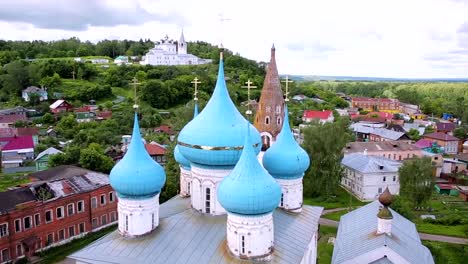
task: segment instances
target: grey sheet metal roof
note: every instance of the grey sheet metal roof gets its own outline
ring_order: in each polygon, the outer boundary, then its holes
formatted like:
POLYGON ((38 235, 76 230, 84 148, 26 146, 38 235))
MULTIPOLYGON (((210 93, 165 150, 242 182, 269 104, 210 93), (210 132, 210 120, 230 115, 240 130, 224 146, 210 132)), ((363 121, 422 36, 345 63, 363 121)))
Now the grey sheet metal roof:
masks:
POLYGON ((364 154, 358 153, 350 153, 352 154, 345 155, 341 163, 345 166, 353 169, 360 172, 365 173, 375 173, 394 172, 398 172, 399 167, 403 164, 400 162, 396 161, 386 158, 378 156, 372 156, 364 154))
MULTIPOLYGON (((160 206, 160 225, 153 233, 139 239, 126 239, 119 235, 117 230, 89 245, 68 257, 84 263, 130 263, 134 264, 147 263, 196 263, 200 264, 211 263, 252 263, 246 261, 242 261, 231 256, 227 249, 226 242, 226 215, 220 216, 210 216, 201 214, 190 208, 190 199, 186 199, 175 197, 160 206)), ((278 209, 274 213, 275 248, 271 263, 300 263, 307 249, 309 243, 318 226, 318 220, 324 208, 318 207, 304 206, 302 213, 298 215, 289 214, 278 209)))
MULTIPOLYGON (((409 263, 422 264, 426 263, 433 264, 434 261, 430 252, 421 242, 414 224, 396 212, 390 209, 393 215, 391 235, 384 234, 376 235, 377 223, 377 213, 381 205, 379 201, 374 202, 355 210, 341 217, 338 231, 333 253, 332 264, 342 263, 346 261, 351 260, 361 255, 380 248, 386 247, 392 250, 408 261, 409 263)), ((386 264, 392 262, 382 262, 386 264)))

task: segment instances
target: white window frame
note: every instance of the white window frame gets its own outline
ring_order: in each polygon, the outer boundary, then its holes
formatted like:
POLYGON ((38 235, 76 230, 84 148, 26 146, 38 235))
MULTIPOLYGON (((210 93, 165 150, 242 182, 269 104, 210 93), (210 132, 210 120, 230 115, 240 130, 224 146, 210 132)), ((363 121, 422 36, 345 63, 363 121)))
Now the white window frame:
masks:
POLYGON ((56 214, 56 219, 63 219, 65 217, 65 213, 64 206, 59 206, 61 207, 57 207, 55 211, 57 212, 55 212, 56 214), (58 217, 57 210, 60 209, 62 210, 62 216, 60 217, 58 217))
POLYGON ((107 201, 106 196, 105 194, 101 194, 100 197, 99 204, 102 206, 106 205, 107 201), (102 202, 103 199, 101 198, 104 198, 104 202, 102 202))
POLYGON ((23 232, 22 231, 22 222, 21 218, 16 219, 14 221, 14 225, 15 233, 23 232), (17 221, 19 224, 19 230, 17 230, 17 223, 16 225, 17 221))
POLYGON ((54 218, 54 213, 52 209, 48 209, 50 210, 46 210, 45 213, 45 222, 46 224, 49 223, 53 222, 54 218), (50 212, 51 220, 49 221, 47 221, 47 212, 50 212))
POLYGON ((85 209, 84 205, 85 207, 84 200, 81 200, 77 202, 77 214, 78 213, 84 212, 84 207, 85 209), (79 210, 79 206, 78 206, 81 202, 82 206, 80 207, 83 209, 79 210))
MULTIPOLYGON (((0 234, 0 238, 4 237, 9 235, 9 223, 7 222, 2 222, 4 223, 0 223, 0 227, 1 226, 5 225, 6 226, 5 228, 5 232, 3 235, 1 231, 0 234)), ((1 256, 1 249, 0 251, 0 258, 1 256)))
POLYGON ((75 214, 75 207, 74 203, 70 203, 68 204, 67 205, 67 216, 70 216, 75 214), (69 214, 69 210, 68 209, 71 204, 72 208, 72 214, 69 214))
POLYGON ((97 197, 93 196, 92 198, 91 196, 91 208, 93 209, 98 207, 98 202, 97 197), (93 199, 95 201, 94 205, 96 206, 93 206, 93 199))
POLYGON ((112 190, 110 193, 109 191, 109 203, 111 203, 115 201, 115 194, 112 190))
POLYGON ((35 213, 33 218, 34 222, 34 226, 36 226, 36 227, 40 225, 41 225, 41 220, 40 213, 36 213, 36 215, 35 213), (38 223, 36 223, 36 216, 38 216, 38 223))
POLYGON ((68 237, 70 238, 76 236, 76 234, 75 225, 71 225, 73 226, 69 226, 67 231, 68 231, 69 236, 68 237), (70 229, 73 228, 73 235, 70 234, 70 229))
POLYGON ((82 222, 78 224, 78 230, 80 234, 83 233, 87 232, 86 231, 86 223, 84 222, 82 222), (83 231, 80 230, 80 226, 83 225, 83 231))
POLYGON ((56 241, 61 241, 66 239, 66 230, 64 229, 59 230, 57 232, 57 236, 58 240, 56 241), (63 238, 60 238, 60 231, 63 231, 63 238))
POLYGON ((29 215, 30 216, 27 216, 23 217, 23 228, 24 230, 28 230, 34 227, 33 221, 33 217, 29 215), (27 218, 31 219, 29 221, 29 226, 30 227, 26 228, 26 223, 25 225, 26 221, 25 222, 26 218, 27 218))

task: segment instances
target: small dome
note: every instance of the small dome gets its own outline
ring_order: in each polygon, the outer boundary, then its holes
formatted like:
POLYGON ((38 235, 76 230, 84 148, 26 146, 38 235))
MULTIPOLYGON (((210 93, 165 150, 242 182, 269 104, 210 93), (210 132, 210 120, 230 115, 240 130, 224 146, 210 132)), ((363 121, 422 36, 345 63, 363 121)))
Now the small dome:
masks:
POLYGON ((243 132, 246 124, 249 124, 252 141, 255 146, 255 152, 258 153, 261 147, 261 140, 260 135, 254 126, 250 125, 246 119, 240 114, 229 96, 225 81, 224 74, 223 60, 221 58, 216 86, 212 96, 203 110, 191 121, 183 128, 178 137, 178 142, 180 153, 191 162, 204 165, 217 166, 223 165, 234 166, 240 158, 245 135, 243 132))
POLYGON ((388 186, 384 191, 379 197, 379 201, 383 206, 388 207, 392 202, 392 195, 389 191, 388 186))
POLYGON ((308 168, 310 164, 310 159, 305 150, 301 148, 294 138, 289 125, 288 110, 287 105, 285 105, 284 118, 282 129, 277 140, 265 153, 263 157, 263 164, 266 170, 274 177, 280 179, 293 179, 302 177, 304 173, 308 168))
POLYGON ((218 187, 217 193, 219 202, 227 212, 245 215, 256 215, 265 214, 273 211, 279 204, 281 197, 281 189, 279 185, 258 162, 252 143, 247 135, 241 157, 231 173, 222 180, 218 187))
POLYGON ((185 158, 180 152, 179 147, 177 144, 174 149, 174 157, 177 163, 179 164, 186 169, 190 169, 191 168, 190 161, 185 158))
POLYGON ((166 177, 164 170, 161 166, 150 157, 144 146, 140 133, 137 114, 135 113, 132 139, 127 151, 121 161, 118 162, 113 168, 110 173, 110 183, 113 189, 118 193, 120 197, 137 199, 154 196, 160 192, 165 183, 166 177))

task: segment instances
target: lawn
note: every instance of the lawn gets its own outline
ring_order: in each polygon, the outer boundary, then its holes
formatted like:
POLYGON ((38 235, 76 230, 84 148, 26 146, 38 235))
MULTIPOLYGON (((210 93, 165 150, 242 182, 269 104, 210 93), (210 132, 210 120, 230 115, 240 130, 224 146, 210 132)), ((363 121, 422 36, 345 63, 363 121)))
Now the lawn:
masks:
POLYGON ((27 173, 22 172, 20 173, 5 174, 1 173, 0 176, 0 190, 1 192, 6 191, 9 187, 13 187, 18 185, 27 183, 29 182, 29 178, 24 175, 27 173))
POLYGON ((353 207, 361 206, 367 204, 366 202, 362 202, 360 201, 352 195, 342 188, 339 188, 336 196, 326 198, 322 197, 308 198, 304 197, 304 203, 309 205, 320 206, 324 207, 326 209, 342 208, 353 207))
POLYGON ((85 247, 94 241, 111 232, 116 229, 116 225, 111 226, 93 233, 88 234, 82 238, 76 239, 66 244, 49 249, 40 253, 41 260, 40 263, 43 264, 49 264, 56 263, 65 259, 69 255, 85 247))
POLYGON ((441 242, 429 241, 423 241, 423 244, 428 247, 432 254, 434 258, 435 264, 454 264, 465 263, 468 258, 468 245, 462 245, 445 243, 441 242))
POLYGON ((320 237, 318 241, 317 256, 317 263, 320 264, 327 264, 331 263, 333 252, 333 246, 332 244, 328 244, 328 239, 331 237, 336 237, 337 229, 336 227, 320 226, 319 229, 319 233, 320 237))
MULTIPOLYGON (((322 215, 322 218, 324 218, 336 221, 340 221, 340 217, 345 214, 351 211, 348 210, 346 209, 340 211, 329 213, 322 215)), ((358 208, 353 208, 350 210, 354 210, 358 208)))

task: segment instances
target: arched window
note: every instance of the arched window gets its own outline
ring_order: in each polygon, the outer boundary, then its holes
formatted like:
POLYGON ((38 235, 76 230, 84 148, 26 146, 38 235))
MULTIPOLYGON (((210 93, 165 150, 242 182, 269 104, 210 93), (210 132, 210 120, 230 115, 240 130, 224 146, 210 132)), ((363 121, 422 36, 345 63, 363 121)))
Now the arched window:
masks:
POLYGON ((281 107, 282 106, 278 105, 276 107, 276 114, 280 114, 281 112, 281 107))
POLYGON ((279 116, 277 119, 277 125, 281 125, 281 119, 279 116))
POLYGON ((270 123, 270 118, 268 115, 265 119, 265 124, 269 125, 270 123))
POLYGON ((245 254, 245 237, 243 234, 241 237, 241 253, 244 254, 245 254))

